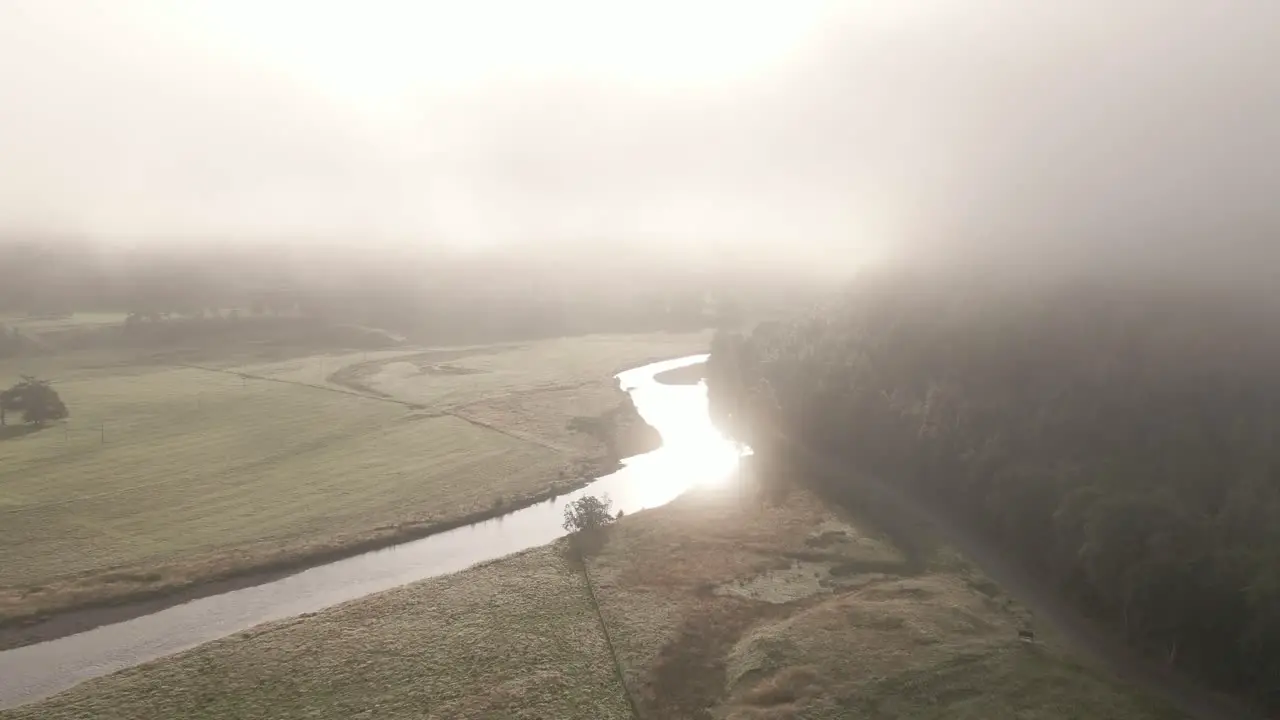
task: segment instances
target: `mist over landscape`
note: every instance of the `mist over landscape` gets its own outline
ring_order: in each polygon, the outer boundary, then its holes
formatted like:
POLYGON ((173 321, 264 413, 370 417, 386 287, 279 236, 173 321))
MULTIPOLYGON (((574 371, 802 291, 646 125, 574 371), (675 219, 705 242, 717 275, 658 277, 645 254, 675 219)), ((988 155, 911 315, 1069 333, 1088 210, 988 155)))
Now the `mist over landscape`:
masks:
POLYGON ((350 717, 607 720, 965 719, 1262 720, 1280 713, 1280 67, 1280 5, 1260 1, 768 0, 472 0, 0 0, 0 720, 350 717))
POLYGON ((1004 2, 834 3, 705 3, 685 12, 675 3, 604 8, 581 2, 436 4, 376 3, 41 3, 9 1, 1 9, 4 114, 0 118, 0 224, 11 238, 33 233, 70 234, 112 243, 318 243, 363 249, 386 246, 569 249, 601 244, 702 262, 848 271, 870 261, 1008 263, 1030 268, 1126 262, 1254 268, 1273 251, 1277 217, 1269 159, 1280 149, 1280 74, 1268 60, 1280 10, 1255 2, 1090 2, 1051 6, 1004 2))

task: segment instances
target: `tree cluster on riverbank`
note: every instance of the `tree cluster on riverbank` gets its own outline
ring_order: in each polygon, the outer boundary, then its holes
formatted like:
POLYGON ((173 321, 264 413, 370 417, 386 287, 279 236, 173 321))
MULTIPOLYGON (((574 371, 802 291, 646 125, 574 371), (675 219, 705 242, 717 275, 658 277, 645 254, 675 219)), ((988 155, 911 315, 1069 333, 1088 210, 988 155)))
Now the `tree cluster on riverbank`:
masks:
POLYGON ((1167 285, 997 289, 888 277, 862 283, 840 300, 790 323, 763 325, 747 336, 720 334, 713 344, 707 378, 713 417, 770 464, 793 470, 808 456, 841 463, 847 472, 811 475, 819 485, 849 485, 858 471, 882 476, 998 541, 1058 585, 1081 609, 1107 623, 1134 645, 1220 686, 1253 695, 1272 708, 1280 707, 1280 361, 1280 329, 1274 308, 1262 300, 1167 285))

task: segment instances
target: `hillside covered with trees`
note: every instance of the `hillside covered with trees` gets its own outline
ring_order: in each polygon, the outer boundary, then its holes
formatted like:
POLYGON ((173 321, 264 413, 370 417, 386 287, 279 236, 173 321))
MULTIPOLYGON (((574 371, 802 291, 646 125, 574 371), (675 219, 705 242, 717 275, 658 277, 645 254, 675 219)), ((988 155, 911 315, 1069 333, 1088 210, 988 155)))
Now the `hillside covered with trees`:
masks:
POLYGON ((719 334, 707 370, 713 415, 728 431, 752 445, 767 466, 831 492, 858 482, 858 475, 882 478, 1002 546, 1078 606, 1146 653, 1224 689, 1251 696, 1273 711, 1280 707, 1280 330, 1275 307, 1259 296, 1166 283, 1074 283, 1013 287, 889 276, 866 280, 838 300, 793 321, 759 326, 748 336, 719 334), (839 472, 799 472, 834 465, 839 472))

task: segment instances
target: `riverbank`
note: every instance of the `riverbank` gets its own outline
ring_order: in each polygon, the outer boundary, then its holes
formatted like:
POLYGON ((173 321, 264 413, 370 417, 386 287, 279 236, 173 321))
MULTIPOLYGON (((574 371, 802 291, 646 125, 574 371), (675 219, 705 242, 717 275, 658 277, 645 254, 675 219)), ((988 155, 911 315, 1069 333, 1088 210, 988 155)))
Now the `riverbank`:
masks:
POLYGON ((706 362, 696 364, 673 369, 657 374, 654 378, 657 382, 668 385, 697 385, 706 378, 706 362))
MULTIPOLYGON (((615 380, 601 381, 605 396, 612 398, 612 408, 597 416, 583 419, 590 427, 592 444, 577 446, 599 448, 594 455, 581 458, 567 452, 558 472, 548 473, 539 466, 514 470, 526 473, 526 480, 508 478, 505 487, 540 487, 537 491, 505 494, 499 485, 477 488, 488 500, 480 509, 444 517, 386 525, 348 535, 332 536, 317 542, 274 548, 261 548, 259 553, 232 557, 225 565, 185 577, 170 575, 159 582, 134 588, 125 583, 96 584, 83 592, 52 597, 45 605, 32 604, 24 611, 21 607, 0 619, 0 651, 51 640, 149 614, 197 599, 266 583, 308 568, 426 537, 498 517, 571 492, 619 468, 621 459, 659 448, 662 439, 640 418, 628 394, 617 388, 615 380)), ((580 397, 586 391, 581 386, 574 390, 580 397)))
POLYGON ((301 617, 268 624, 160 661, 86 683, 46 701, 0 714, 4 720, 155 720, 233 717, 266 720, 349 718, 377 707, 378 718, 545 718, 589 720, 631 717, 628 694, 644 718, 827 718, 864 716, 971 720, 1017 715, 1052 720, 1094 716, 1120 720, 1164 720, 1174 716, 1072 658, 1054 639, 1028 646, 1016 638, 1026 614, 964 561, 940 547, 917 566, 870 524, 834 513, 816 499, 797 491, 781 506, 764 507, 738 485, 694 490, 664 507, 625 516, 599 552, 576 564, 563 541, 301 617))
MULTIPOLYGON (((537 494, 513 499, 500 506, 428 525, 404 527, 370 537, 273 560, 239 566, 228 570, 226 574, 184 585, 175 585, 94 599, 89 599, 53 613, 9 619, 0 624, 0 651, 66 637, 98 627, 149 615, 190 601, 272 582, 288 575, 339 560, 413 541, 500 517, 577 490, 595 480, 596 474, 589 474, 576 479, 556 482, 555 486, 537 494)), ((607 474, 619 466, 616 462, 610 466, 602 463, 588 473, 607 474)))

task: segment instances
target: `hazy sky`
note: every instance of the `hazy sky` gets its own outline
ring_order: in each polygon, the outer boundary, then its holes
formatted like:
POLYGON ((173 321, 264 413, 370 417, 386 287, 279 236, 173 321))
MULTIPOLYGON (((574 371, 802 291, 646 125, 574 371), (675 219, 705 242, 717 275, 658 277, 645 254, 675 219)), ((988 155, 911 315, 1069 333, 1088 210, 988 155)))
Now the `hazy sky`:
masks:
POLYGON ((1263 0, 1086 0, 1060 3, 1019 0, 779 0, 773 1, 427 0, 0 0, 0 227, 61 229, 118 236, 325 234, 474 243, 560 243, 618 239, 664 247, 726 248, 831 263, 889 255, 989 258, 992 251, 1090 257, 1147 254, 1168 258, 1267 251, 1280 244, 1280 3, 1263 0))

